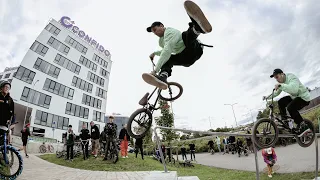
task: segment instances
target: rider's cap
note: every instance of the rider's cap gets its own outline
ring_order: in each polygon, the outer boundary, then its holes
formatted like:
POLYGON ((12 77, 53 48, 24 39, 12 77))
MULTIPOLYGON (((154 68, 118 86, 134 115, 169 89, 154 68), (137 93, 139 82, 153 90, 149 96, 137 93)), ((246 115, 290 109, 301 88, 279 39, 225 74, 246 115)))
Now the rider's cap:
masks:
POLYGON ((269 76, 271 77, 269 78, 273 78, 275 75, 283 73, 284 72, 280 69, 274 69, 273 74, 269 76))
POLYGON ((272 148, 271 147, 266 149, 267 153, 268 154, 272 154, 272 148))
POLYGON ((72 128, 72 125, 67 126, 71 128, 72 128))
POLYGON ((147 28, 147 32, 152 32, 152 30, 150 30, 154 27, 158 26, 163 25, 161 22, 157 21, 155 22, 153 22, 151 26, 147 28))

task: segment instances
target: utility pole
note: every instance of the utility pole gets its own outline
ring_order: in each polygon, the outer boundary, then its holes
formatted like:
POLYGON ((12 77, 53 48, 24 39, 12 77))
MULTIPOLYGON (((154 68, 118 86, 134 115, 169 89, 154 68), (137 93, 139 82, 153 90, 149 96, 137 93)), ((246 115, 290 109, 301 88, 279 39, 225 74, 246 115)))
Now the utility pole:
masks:
POLYGON ((237 104, 238 103, 233 103, 235 104, 225 104, 223 105, 228 105, 232 107, 232 109, 235 121, 236 125, 237 128, 237 125, 238 127, 236 118, 233 106, 237 104))

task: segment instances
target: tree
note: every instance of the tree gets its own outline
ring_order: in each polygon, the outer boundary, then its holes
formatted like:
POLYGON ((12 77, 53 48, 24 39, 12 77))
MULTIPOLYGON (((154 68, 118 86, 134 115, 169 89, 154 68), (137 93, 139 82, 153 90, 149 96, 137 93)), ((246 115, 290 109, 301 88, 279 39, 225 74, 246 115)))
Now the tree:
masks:
MULTIPOLYGON (((169 107, 167 102, 163 100, 159 100, 159 104, 161 109, 161 116, 158 118, 154 120, 156 120, 156 124, 159 126, 169 127, 173 127, 174 123, 174 118, 172 113, 168 107, 169 107)), ((168 141, 169 143, 173 140, 178 138, 179 136, 175 131, 171 130, 162 129, 161 128, 160 133, 162 136, 164 141, 168 141)))
MULTIPOLYGON (((259 111, 256 118, 258 119, 256 120, 263 118, 267 118, 269 117, 270 109, 269 107, 263 110, 264 111, 259 111)), ((279 109, 278 102, 276 101, 274 101, 273 106, 274 113, 279 113, 279 109)), ((268 106, 272 103, 270 102, 272 101, 268 102, 268 106)))

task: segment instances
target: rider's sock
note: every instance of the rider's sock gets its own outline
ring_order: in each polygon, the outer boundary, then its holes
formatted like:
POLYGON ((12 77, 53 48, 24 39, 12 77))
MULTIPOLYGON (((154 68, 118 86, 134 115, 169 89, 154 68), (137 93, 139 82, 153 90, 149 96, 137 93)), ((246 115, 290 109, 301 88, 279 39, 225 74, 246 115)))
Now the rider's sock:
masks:
POLYGON ((160 80, 164 81, 165 83, 169 75, 167 72, 164 71, 159 74, 160 80))

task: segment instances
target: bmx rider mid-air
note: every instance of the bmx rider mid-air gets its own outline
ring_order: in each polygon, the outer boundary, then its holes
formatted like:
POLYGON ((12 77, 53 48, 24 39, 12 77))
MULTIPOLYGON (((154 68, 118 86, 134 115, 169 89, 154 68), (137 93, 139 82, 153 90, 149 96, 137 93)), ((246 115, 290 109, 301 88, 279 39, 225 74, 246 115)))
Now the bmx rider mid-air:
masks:
MULTIPOLYGON (((291 117, 297 125, 297 134, 299 138, 311 129, 304 123, 304 122, 302 117, 299 112, 305 106, 309 105, 311 98, 310 93, 304 85, 300 81, 297 76, 291 73, 285 73, 280 69, 275 69, 270 77, 271 78, 275 78, 278 83, 275 86, 276 93, 275 91, 274 97, 278 96, 282 91, 284 91, 292 96, 286 96, 281 98, 278 102, 281 119, 283 120, 287 119, 286 113, 287 109, 291 117)), ((272 97, 270 94, 269 98, 264 96, 263 99, 271 99, 272 97)))
POLYGON ((191 1, 188 0, 184 2, 184 7, 187 13, 191 20, 188 30, 181 33, 179 30, 170 27, 166 27, 160 22, 155 22, 149 27, 147 29, 148 32, 152 32, 159 37, 159 46, 163 48, 162 50, 154 52, 150 55, 150 59, 153 60, 155 55, 160 56, 158 61, 155 67, 155 70, 150 73, 144 73, 142 76, 145 82, 149 84, 157 87, 163 90, 168 88, 166 81, 169 76, 171 76, 173 66, 181 66, 188 67, 195 63, 203 54, 203 47, 208 45, 201 44, 197 38, 200 34, 204 34, 208 33, 212 31, 211 25, 198 5, 191 1))

